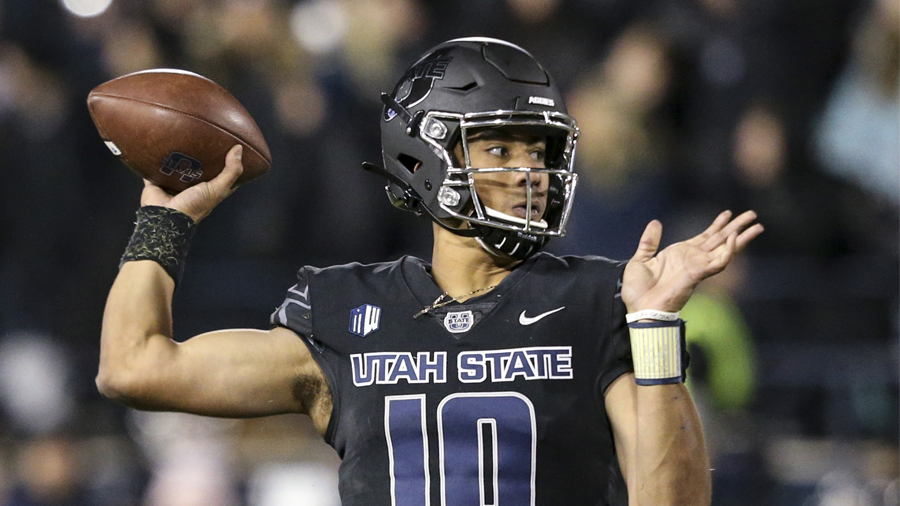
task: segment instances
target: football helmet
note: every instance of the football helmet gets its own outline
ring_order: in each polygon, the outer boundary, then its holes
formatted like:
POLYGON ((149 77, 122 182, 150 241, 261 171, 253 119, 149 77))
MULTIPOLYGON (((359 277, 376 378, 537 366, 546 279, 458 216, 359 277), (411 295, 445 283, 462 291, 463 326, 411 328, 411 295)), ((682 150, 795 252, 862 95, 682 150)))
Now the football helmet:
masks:
POLYGON ((420 214, 424 212, 445 229, 463 236, 475 237, 486 250, 495 255, 513 259, 524 259, 537 252, 553 237, 563 235, 571 211, 577 180, 573 167, 578 131, 576 123, 567 113, 562 97, 548 73, 529 53, 517 46, 501 40, 480 37, 450 40, 431 49, 408 69, 390 94, 382 94, 383 110, 381 125, 384 168, 364 163, 365 168, 388 178, 387 195, 395 206, 420 214), (488 128, 501 130, 508 127, 529 131, 546 138, 545 168, 511 167, 471 167, 468 141, 473 132, 488 128), (475 175, 491 172, 524 172, 526 212, 523 219, 486 206, 476 191, 475 175), (546 173, 549 178, 546 207, 539 219, 532 219, 533 173, 546 173), (455 148, 461 143, 463 158, 455 156, 455 148))

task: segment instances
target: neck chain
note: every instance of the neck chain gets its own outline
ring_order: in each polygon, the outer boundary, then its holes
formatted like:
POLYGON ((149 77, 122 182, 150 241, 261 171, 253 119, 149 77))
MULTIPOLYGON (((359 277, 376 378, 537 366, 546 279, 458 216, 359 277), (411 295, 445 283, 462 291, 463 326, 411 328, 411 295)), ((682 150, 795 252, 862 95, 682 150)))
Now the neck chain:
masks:
POLYGON ((432 304, 423 308, 423 309, 413 316, 414 319, 419 317, 441 307, 445 306, 453 302, 460 302, 459 299, 471 297, 470 296, 496 288, 497 285, 487 286, 457 297, 449 296, 448 292, 445 292, 438 297, 432 304))

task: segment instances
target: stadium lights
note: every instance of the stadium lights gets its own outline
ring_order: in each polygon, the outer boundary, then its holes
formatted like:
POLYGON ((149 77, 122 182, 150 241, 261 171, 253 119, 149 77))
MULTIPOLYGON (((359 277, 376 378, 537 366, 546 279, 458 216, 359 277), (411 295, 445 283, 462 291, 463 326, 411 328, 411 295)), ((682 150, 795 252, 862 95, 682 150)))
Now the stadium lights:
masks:
POLYGON ((62 5, 70 12, 76 16, 88 18, 98 16, 106 11, 112 3, 112 0, 61 0, 62 5))

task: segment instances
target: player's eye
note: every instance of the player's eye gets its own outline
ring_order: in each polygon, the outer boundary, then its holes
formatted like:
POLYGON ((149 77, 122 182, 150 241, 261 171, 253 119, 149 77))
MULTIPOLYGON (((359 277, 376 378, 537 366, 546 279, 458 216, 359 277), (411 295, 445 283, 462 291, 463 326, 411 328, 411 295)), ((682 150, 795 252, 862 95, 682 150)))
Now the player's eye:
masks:
POLYGON ((533 160, 537 162, 541 162, 545 160, 545 156, 546 156, 545 150, 541 149, 537 149, 530 152, 530 155, 533 160))
POLYGON ((508 156, 509 150, 504 146, 495 146, 487 148, 487 152, 494 156, 500 157, 504 157, 508 156))

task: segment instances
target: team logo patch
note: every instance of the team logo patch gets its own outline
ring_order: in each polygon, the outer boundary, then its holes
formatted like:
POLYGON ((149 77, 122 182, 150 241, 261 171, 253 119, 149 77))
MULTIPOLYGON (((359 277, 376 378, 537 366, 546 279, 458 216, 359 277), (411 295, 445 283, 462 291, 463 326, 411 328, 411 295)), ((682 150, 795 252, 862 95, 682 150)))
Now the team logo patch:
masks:
POLYGON ((452 333, 459 333, 466 332, 471 328, 474 323, 474 316, 471 310, 455 312, 448 312, 444 319, 444 325, 447 330, 452 333))
POLYGON ((202 174, 202 163, 198 160, 178 152, 173 152, 163 160, 163 164, 159 171, 166 175, 171 175, 176 172, 181 175, 180 180, 183 182, 192 182, 200 178, 202 174))
MULTIPOLYGON (((435 80, 443 79, 446 69, 453 57, 445 56, 449 49, 442 49, 428 55, 409 69, 398 84, 393 94, 394 99, 400 104, 407 108, 413 107, 421 102, 430 94, 435 80)), ((396 112, 386 107, 384 114, 385 121, 390 121, 396 116, 396 112)))
POLYGON ((382 308, 368 304, 365 304, 350 311, 350 320, 349 331, 357 336, 364 337, 373 332, 378 330, 380 326, 380 317, 382 308))

